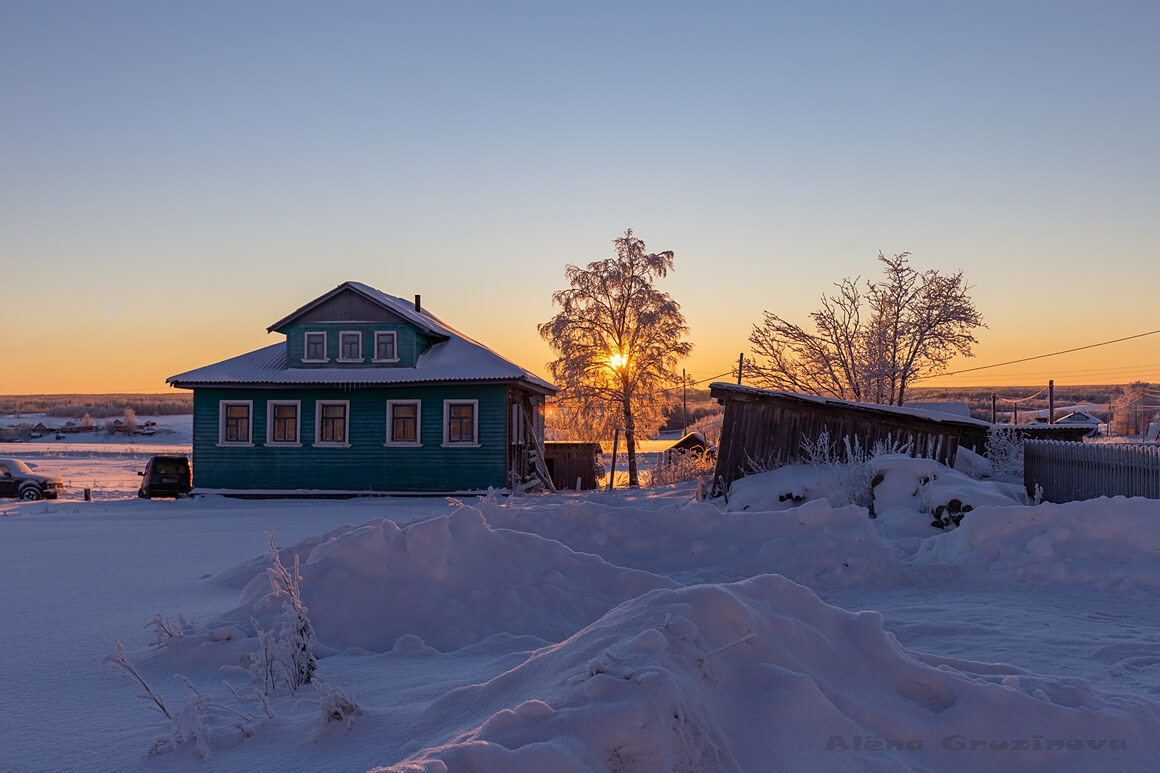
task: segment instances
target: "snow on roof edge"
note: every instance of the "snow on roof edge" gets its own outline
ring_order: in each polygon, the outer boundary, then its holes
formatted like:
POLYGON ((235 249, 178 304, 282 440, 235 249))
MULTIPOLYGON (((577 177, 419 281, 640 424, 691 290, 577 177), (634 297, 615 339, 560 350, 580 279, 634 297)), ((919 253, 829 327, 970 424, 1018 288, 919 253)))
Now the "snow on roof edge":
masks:
POLYGON ((234 385, 265 386, 348 385, 381 386, 460 382, 522 382, 534 390, 553 395, 557 390, 552 384, 484 347, 464 337, 455 337, 439 343, 420 356, 416 367, 310 368, 291 368, 286 366, 286 342, 282 341, 229 359, 171 376, 165 380, 174 387, 188 388, 234 385))
POLYGON ((944 412, 871 403, 862 403, 835 398, 776 390, 771 390, 723 382, 710 383, 710 390, 717 388, 727 391, 746 393, 762 396, 778 396, 826 405, 844 406, 859 409, 910 416, 940 423, 955 424, 980 427, 991 427, 991 423, 971 417, 964 417, 944 412))

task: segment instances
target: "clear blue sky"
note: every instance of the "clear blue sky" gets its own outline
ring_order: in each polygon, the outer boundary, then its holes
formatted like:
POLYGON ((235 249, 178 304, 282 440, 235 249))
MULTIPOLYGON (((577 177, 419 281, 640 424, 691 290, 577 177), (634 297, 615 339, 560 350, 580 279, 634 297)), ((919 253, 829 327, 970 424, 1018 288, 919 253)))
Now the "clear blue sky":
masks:
MULTIPOLYGON (((551 356, 534 327, 554 314, 549 295, 564 285, 564 265, 609 257, 612 240, 629 226, 654 249, 676 252, 676 272, 661 284, 683 305, 697 349, 688 370, 701 378, 728 371, 765 308, 804 323, 819 296, 844 276, 877 274, 876 254, 911 251, 916 267, 965 272, 988 325, 967 368, 1159 329, 1157 252, 1160 205, 1160 4, 1148 2, 453 3, 427 2, 4 2, 0 4, 0 242, 4 283, 0 323, 21 333, 0 338, 0 393, 160 390, 167 376, 274 342, 266 326, 343 281, 356 279, 405 298, 421 292, 426 307, 459 329, 539 373, 551 356)), ((1108 383, 1160 377, 1160 335, 1072 356, 979 373, 970 383, 1108 383)))

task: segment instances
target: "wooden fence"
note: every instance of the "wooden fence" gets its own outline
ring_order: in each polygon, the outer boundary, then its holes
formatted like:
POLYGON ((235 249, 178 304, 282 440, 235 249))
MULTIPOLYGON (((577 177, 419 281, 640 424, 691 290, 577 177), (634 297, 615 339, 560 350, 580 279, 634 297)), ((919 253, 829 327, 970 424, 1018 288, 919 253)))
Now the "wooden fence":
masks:
POLYGON ((1037 485, 1042 487, 1044 500, 1054 502, 1076 501, 1106 496, 1137 496, 1160 499, 1160 445, 1088 444, 1062 441, 1024 440, 1024 480, 1029 496, 1033 496, 1037 485))

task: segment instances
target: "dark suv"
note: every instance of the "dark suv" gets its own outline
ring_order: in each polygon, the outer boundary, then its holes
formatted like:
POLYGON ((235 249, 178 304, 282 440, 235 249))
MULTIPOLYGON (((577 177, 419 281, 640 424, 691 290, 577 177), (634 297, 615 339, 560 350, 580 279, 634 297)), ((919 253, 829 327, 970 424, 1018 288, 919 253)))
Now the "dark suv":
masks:
POLYGON ((18 497, 23 500, 56 499, 65 488, 61 477, 37 474, 24 462, 18 459, 2 458, 0 462, 0 497, 18 497))
POLYGON ((189 461, 186 456, 157 455, 149 460, 144 471, 137 472, 144 478, 138 492, 138 496, 143 498, 164 497, 180 497, 188 495, 192 491, 191 472, 189 461))

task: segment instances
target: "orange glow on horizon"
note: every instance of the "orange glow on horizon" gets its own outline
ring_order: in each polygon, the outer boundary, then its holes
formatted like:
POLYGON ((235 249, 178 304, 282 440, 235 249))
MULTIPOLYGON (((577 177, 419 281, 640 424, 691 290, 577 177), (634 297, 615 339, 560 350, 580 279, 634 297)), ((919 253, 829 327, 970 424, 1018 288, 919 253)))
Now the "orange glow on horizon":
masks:
MULTIPOLYGON (((0 395, 168 393, 173 389, 164 382, 170 376, 234 357, 283 340, 282 335, 265 333, 264 320, 233 320, 197 325, 149 325, 138 331, 114 330, 98 322, 90 327, 92 339, 110 341, 109 347, 83 347, 74 352, 29 350, 12 343, 0 343, 0 359, 20 365, 0 371, 0 395)), ((1031 332, 1022 335, 992 328, 982 332, 973 358, 957 358, 949 364, 948 373, 914 382, 915 388, 952 388, 1045 385, 1050 378, 1058 385, 1112 385, 1138 381, 1160 383, 1160 335, 999 367, 983 367, 1090 344, 1116 337, 1096 331, 1053 331, 1051 338, 1031 332)), ((701 389, 713 381, 734 381, 738 356, 744 352, 747 364, 752 356, 742 328, 710 330, 707 324, 694 327, 694 354, 681 365, 701 389)), ((526 336, 509 319, 492 328, 477 320, 460 327, 499 354, 550 382, 547 365, 555 357, 546 343, 532 332, 526 336)), ((608 359, 613 369, 624 367, 625 355, 613 354, 608 359)), ((71 340, 72 332, 53 331, 50 340, 71 340)))

